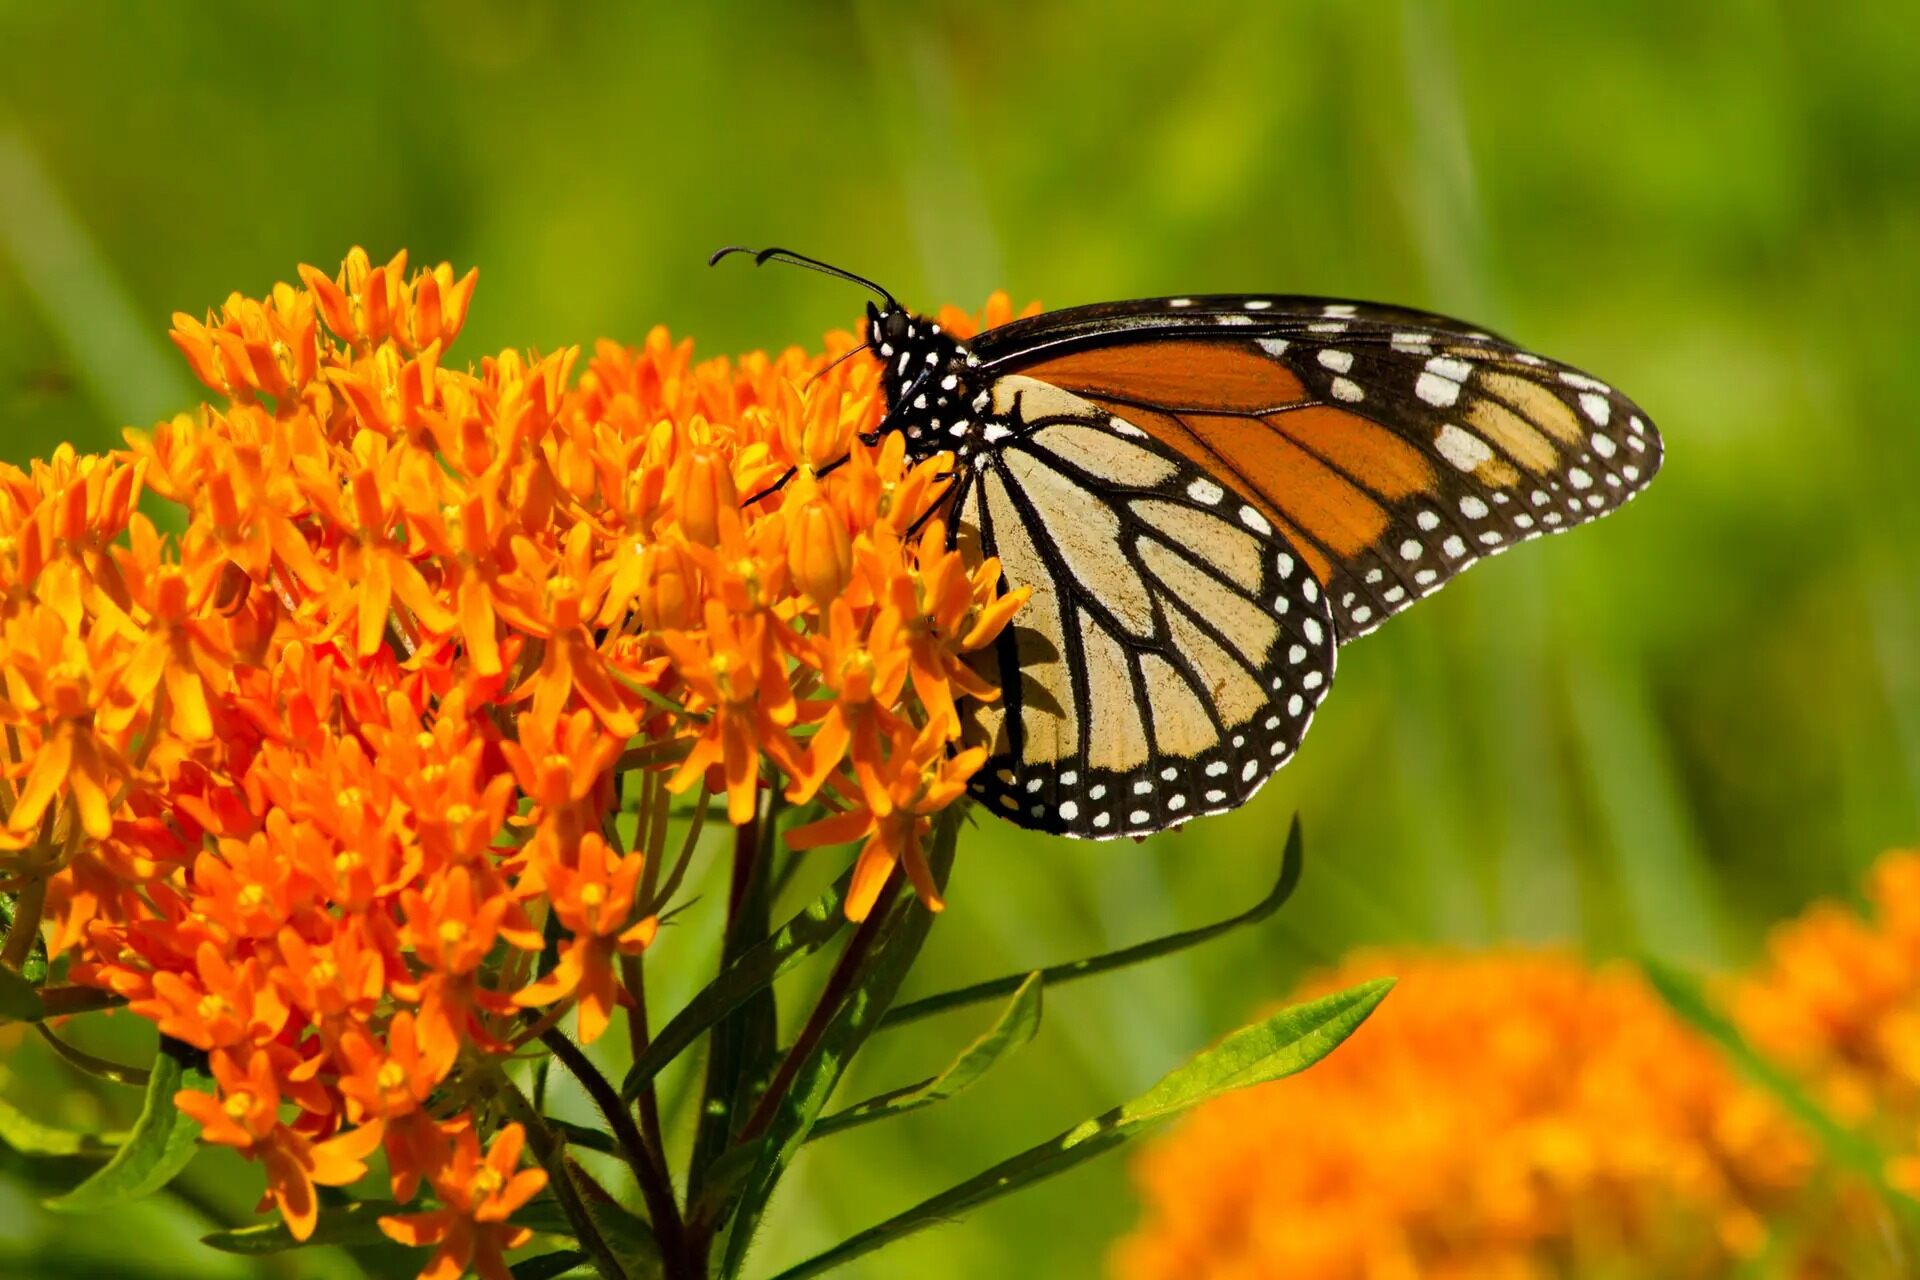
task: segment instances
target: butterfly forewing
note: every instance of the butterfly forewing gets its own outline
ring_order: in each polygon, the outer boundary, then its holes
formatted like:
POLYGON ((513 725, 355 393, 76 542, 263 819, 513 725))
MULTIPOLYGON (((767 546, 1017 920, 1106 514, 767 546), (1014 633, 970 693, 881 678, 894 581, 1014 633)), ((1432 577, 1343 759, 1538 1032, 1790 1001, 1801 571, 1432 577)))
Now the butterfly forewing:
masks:
POLYGON ((1326 591, 1341 641, 1363 634, 1484 556, 1603 515, 1645 487, 1660 464, 1660 440, 1639 409, 1604 383, 1456 321, 1402 308, 1304 298, 1234 296, 1111 304, 1040 315, 981 335, 973 351, 993 377, 1022 376, 1060 389, 1124 418, 1253 505, 1299 553, 1326 591))
POLYGON ((974 457, 955 494, 956 536, 979 556, 999 556, 1007 588, 1033 587, 1033 597, 990 655, 991 674, 1003 685, 1001 702, 969 706, 967 736, 990 750, 972 788, 991 808, 1027 827, 1096 838, 1149 832, 1244 802, 1296 749, 1333 675, 1335 635, 1325 593, 1298 551, 1257 507, 1123 415, 1048 383, 1010 375, 988 387, 997 446, 974 457))

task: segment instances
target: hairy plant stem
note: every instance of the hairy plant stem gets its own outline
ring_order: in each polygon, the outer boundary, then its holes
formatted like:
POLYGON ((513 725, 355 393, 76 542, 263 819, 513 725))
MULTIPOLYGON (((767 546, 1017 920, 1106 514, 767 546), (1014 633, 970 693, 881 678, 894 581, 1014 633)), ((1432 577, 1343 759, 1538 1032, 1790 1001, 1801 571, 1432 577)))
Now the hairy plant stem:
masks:
POLYGON ((656 1238, 670 1268, 684 1254, 684 1228, 672 1185, 662 1161, 656 1161, 613 1085, 570 1038, 556 1027, 541 1037, 556 1059, 578 1079, 604 1117, 641 1191, 656 1238))
POLYGON ((599 1230, 582 1198, 574 1167, 567 1156, 564 1143, 514 1084, 502 1075, 498 1096, 509 1115, 527 1130, 529 1143, 548 1176, 549 1185, 579 1244, 593 1261, 596 1269, 605 1280, 628 1280, 625 1270, 599 1230))
POLYGON ((738 1141, 748 1142, 765 1133, 780 1102, 800 1066, 804 1063, 848 995, 861 984, 874 943, 883 929, 893 902, 900 890, 903 877, 897 866, 881 889, 868 914, 846 944, 807 1021, 762 1094, 751 1116, 738 1133, 738 1141))

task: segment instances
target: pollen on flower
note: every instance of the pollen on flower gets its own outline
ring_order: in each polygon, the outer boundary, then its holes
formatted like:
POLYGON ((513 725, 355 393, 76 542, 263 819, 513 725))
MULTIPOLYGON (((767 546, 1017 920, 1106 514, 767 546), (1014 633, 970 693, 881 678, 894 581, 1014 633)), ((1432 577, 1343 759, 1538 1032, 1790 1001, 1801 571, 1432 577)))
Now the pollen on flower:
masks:
POLYGON ((640 344, 448 359, 474 296, 476 274, 354 252, 334 274, 307 267, 257 301, 236 295, 202 318, 177 314, 171 337, 211 400, 94 457, 63 447, 27 468, 0 468, 0 879, 46 882, 47 942, 76 983, 100 988, 209 1055, 216 1092, 178 1097, 214 1141, 259 1162, 295 1236, 314 1230, 314 1187, 346 1185, 381 1148, 400 1200, 429 1185, 443 1207, 383 1222, 394 1237, 442 1248, 436 1265, 490 1266, 523 1235, 501 1221, 542 1184, 521 1162, 525 1136, 445 1086, 475 1079, 565 1014, 588 1042, 629 1002, 624 976, 657 941, 675 879, 656 864, 674 796, 718 797, 735 824, 756 822, 770 792, 820 807, 793 845, 861 841, 848 915, 861 916, 898 867, 930 908, 940 899, 920 846, 933 816, 960 798, 983 753, 959 749, 955 699, 997 697, 964 659, 992 641, 1020 601, 1000 595, 997 565, 959 565, 938 518, 944 459, 909 463, 897 441, 863 444, 883 412, 878 366, 843 332, 818 351, 695 361, 691 344, 656 328, 640 344), (138 512, 143 497, 176 507, 173 535, 138 512))

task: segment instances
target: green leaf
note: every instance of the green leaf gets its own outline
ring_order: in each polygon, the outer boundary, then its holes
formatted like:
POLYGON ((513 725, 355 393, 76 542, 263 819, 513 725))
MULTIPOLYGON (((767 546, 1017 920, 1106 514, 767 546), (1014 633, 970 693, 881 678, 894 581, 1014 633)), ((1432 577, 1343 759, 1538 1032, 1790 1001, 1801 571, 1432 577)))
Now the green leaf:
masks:
POLYGON ((21 974, 0 964, 0 1022, 35 1022, 45 1015, 38 989, 21 974))
POLYGON ((23 1155, 59 1157, 108 1157, 126 1141, 126 1133, 90 1134, 48 1126, 31 1117, 10 1102, 0 1099, 0 1142, 23 1155))
POLYGON ((575 1250, 563 1250, 526 1259, 510 1267, 510 1274, 517 1280, 553 1280, 586 1266, 589 1261, 586 1254, 575 1250))
POLYGON ((842 904, 852 874, 849 870, 811 904, 767 938, 742 954, 663 1026, 628 1072, 622 1087, 622 1097, 630 1103, 667 1066, 716 1023, 837 935, 845 924, 842 904))
MULTIPOLYGON (((1300 881, 1303 865, 1302 829, 1296 814, 1283 847, 1281 867, 1274 886, 1265 897, 1244 912, 1209 925, 1178 932, 1101 955, 1040 969, 1043 984, 1049 988, 1167 956, 1200 944, 1229 931, 1265 920, 1287 901, 1300 881)), ((891 1010, 882 1023, 883 1028, 890 1028, 965 1005, 996 999, 1015 991, 1029 976, 1024 972, 1005 975, 995 979, 916 1000, 891 1010)))
POLYGON ((986 1202, 1066 1170, 1134 1138, 1151 1127, 1226 1092, 1277 1079, 1305 1069, 1334 1049, 1365 1020, 1394 984, 1381 978, 1311 1002, 1285 1008, 1259 1023, 1243 1028, 1171 1073, 1138 1098, 1008 1160, 780 1274, 774 1280, 801 1280, 824 1272, 927 1227, 945 1223, 986 1202))
MULTIPOLYGON (((832 1015, 777 1101, 765 1132, 750 1140, 763 1143, 757 1162, 747 1178, 731 1221, 721 1274, 730 1280, 739 1274, 762 1214, 779 1179, 801 1147, 853 1056, 878 1026, 925 941, 934 916, 915 894, 900 893, 881 924, 858 980, 832 1015)), ((956 805, 943 812, 937 822, 928 860, 936 886, 943 886, 953 864, 964 805, 956 805)))
POLYGON ((1891 1185, 1885 1176, 1890 1156, 1869 1137, 1844 1126, 1819 1105, 1787 1072, 1753 1047, 1732 1023, 1712 1008, 1696 981, 1678 969, 1653 957, 1642 957, 1639 963, 1650 984, 1675 1013, 1716 1045, 1741 1075, 1768 1094, 1823 1145, 1832 1161, 1864 1179, 1911 1229, 1920 1229, 1920 1203, 1891 1185))
POLYGON ((209 1093, 213 1084, 201 1065, 201 1055, 191 1047, 162 1036, 148 1079, 143 1109, 124 1143, 110 1161, 72 1191, 46 1202, 49 1208, 67 1212, 94 1212, 148 1195, 164 1187, 194 1157, 200 1126, 174 1104, 174 1095, 183 1089, 209 1093))
MULTIPOLYGON (((271 1254, 298 1248, 325 1245, 352 1247, 387 1241, 377 1222, 382 1216, 403 1215, 424 1211, 420 1204, 405 1205, 389 1200, 370 1200, 320 1207, 313 1234, 305 1241, 296 1240, 283 1222, 274 1222, 210 1233, 201 1242, 222 1252, 253 1256, 271 1254)), ((512 1222, 544 1234, 571 1235, 567 1219, 552 1198, 533 1199, 513 1215, 512 1222)))
POLYGON ((976 1082, 1002 1058, 1027 1044, 1039 1030, 1042 1012, 1042 975, 1036 971, 1027 975, 991 1028, 969 1044, 943 1072, 921 1083, 880 1095, 821 1118, 813 1127, 809 1138, 816 1138, 869 1122, 899 1116, 954 1096, 976 1082))
POLYGON ((625 1154, 609 1132, 548 1115, 545 1122, 569 1145, 582 1147, 599 1153, 625 1159, 625 1154))

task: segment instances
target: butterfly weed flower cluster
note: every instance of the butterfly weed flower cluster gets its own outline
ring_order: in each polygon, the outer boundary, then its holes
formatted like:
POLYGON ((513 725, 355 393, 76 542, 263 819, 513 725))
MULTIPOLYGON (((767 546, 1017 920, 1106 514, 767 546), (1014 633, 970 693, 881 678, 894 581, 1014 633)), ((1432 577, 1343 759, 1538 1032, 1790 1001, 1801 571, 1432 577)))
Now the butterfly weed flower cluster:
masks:
POLYGON ((882 407, 872 361, 839 361, 856 339, 833 334, 824 352, 703 360, 658 328, 637 348, 498 353, 466 368, 446 359, 473 297, 476 273, 373 262, 357 249, 334 276, 309 267, 259 300, 235 295, 203 320, 178 314, 171 337, 209 393, 208 403, 94 456, 65 447, 25 469, 0 466, 0 887, 9 895, 8 974, 60 978, 37 995, 44 1015, 120 1002, 203 1059, 211 1084, 173 1099, 203 1136, 254 1159, 293 1238, 314 1232, 321 1188, 355 1183, 381 1151, 397 1210, 380 1220, 393 1239, 437 1250, 422 1275, 504 1274, 501 1253, 527 1239, 514 1216, 549 1180, 525 1161, 526 1127, 500 1121, 504 1064, 570 1012, 581 1044, 600 1038, 639 980, 694 847, 668 848, 669 807, 680 796, 748 828, 772 789, 816 818, 787 832, 794 848, 860 842, 844 914, 863 919, 898 866, 931 910, 941 902, 924 850, 931 822, 961 795, 982 753, 956 748, 955 699, 996 696, 965 660, 1004 628, 1024 597, 1000 593, 995 563, 964 564, 935 515, 940 460, 907 461, 898 435, 867 444, 882 407), (775 496, 742 505, 792 467, 798 474, 775 496))
POLYGON ((1127 1280, 1285 1275, 1327 1280, 1606 1275, 1657 1277, 1728 1276, 1761 1254, 1771 1216, 1791 1201, 1811 1165, 1808 1144, 1764 1094, 1748 1086, 1629 969, 1594 969, 1555 952, 1495 951, 1475 953, 1360 953, 1321 980, 1335 984, 1387 971, 1399 976, 1403 988, 1388 1008, 1327 1063, 1299 1079, 1225 1097, 1204 1107, 1137 1163, 1147 1218, 1115 1254, 1112 1273, 1127 1280))
POLYGON ((1279 1273, 1313 1278, 1600 1274, 1637 1277, 1771 1275, 1813 1277, 1909 1274, 1920 1230, 1920 937, 1920 852, 1893 851, 1868 874, 1863 906, 1821 901, 1775 929, 1759 962, 1716 983, 1729 1025, 1784 1084, 1758 1088, 1628 968, 1596 969, 1555 951, 1356 954, 1325 980, 1337 983, 1384 970, 1400 975, 1403 994, 1326 1065, 1302 1079, 1210 1102, 1136 1165, 1146 1218, 1114 1254, 1112 1273, 1127 1280, 1279 1273), (1844 1151, 1800 1122, 1810 1109, 1836 1124, 1844 1151))

